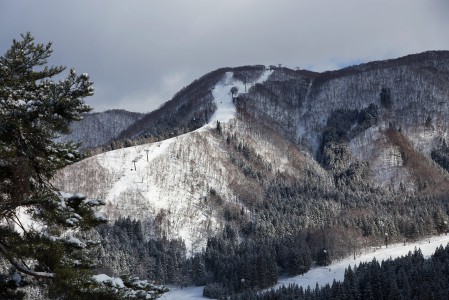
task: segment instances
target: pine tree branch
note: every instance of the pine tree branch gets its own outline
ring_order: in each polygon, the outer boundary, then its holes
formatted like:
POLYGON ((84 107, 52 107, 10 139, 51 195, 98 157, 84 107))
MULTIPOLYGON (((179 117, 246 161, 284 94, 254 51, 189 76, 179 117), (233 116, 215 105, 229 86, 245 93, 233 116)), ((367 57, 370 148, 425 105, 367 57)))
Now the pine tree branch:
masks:
POLYGON ((31 270, 27 267, 23 266, 16 261, 14 259, 9 253, 2 243, 0 243, 0 252, 11 264, 13 266, 20 272, 38 278, 54 279, 55 275, 54 273, 42 272, 38 272, 31 270))

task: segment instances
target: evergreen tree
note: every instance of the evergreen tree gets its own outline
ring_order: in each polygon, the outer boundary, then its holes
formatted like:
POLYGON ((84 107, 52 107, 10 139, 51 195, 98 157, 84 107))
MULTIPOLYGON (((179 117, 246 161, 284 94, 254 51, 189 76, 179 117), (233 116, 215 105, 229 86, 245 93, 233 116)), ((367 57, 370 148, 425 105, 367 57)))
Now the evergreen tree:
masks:
POLYGON ((94 266, 85 251, 95 243, 81 240, 74 236, 107 220, 93 209, 103 203, 97 200, 90 200, 80 194, 69 194, 58 191, 51 185, 51 179, 57 170, 82 158, 73 143, 60 143, 56 141, 57 136, 69 132, 69 123, 82 119, 82 114, 92 109, 84 103, 84 98, 93 95, 92 83, 87 74, 77 75, 72 68, 65 79, 56 82, 52 78, 62 73, 66 67, 45 66, 52 52, 51 45, 36 44, 32 35, 28 33, 21 36, 21 40, 13 40, 12 46, 0 59, 0 257, 12 266, 15 272, 13 277, 15 284, 11 284, 11 280, 0 280, 0 290, 6 290, 13 296, 17 287, 23 285, 25 276, 49 284, 49 296, 61 299, 95 299, 101 297, 112 299, 148 294, 145 290, 155 290, 154 296, 162 293, 164 289, 147 284, 137 292, 136 278, 115 279, 105 276, 93 277, 92 270, 94 266))

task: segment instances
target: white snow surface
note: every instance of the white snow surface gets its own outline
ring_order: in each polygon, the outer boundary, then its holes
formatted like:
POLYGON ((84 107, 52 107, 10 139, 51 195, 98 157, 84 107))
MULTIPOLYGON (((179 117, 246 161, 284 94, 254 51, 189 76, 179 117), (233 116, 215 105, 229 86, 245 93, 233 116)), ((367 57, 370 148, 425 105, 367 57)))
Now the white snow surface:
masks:
MULTIPOLYGON (((302 275, 280 279, 276 285, 271 288, 277 289, 285 285, 296 284, 306 289, 309 285, 313 290, 318 282, 319 286, 331 285, 334 279, 341 282, 344 278, 344 271, 349 265, 353 268, 363 262, 371 262, 374 258, 380 262, 390 259, 394 259, 408 254, 409 252, 419 248, 422 252, 424 257, 428 258, 434 253, 435 249, 441 245, 446 246, 449 242, 449 236, 443 235, 428 238, 412 243, 404 245, 403 243, 389 245, 387 249, 384 246, 374 251, 364 253, 355 259, 351 256, 336 262, 326 267, 314 268, 302 275)), ((185 299, 209 299, 202 296, 204 287, 188 287, 182 289, 175 287, 163 295, 160 299, 168 300, 185 299)))
POLYGON ((202 296, 204 286, 192 287, 186 287, 182 289, 178 287, 167 286, 171 289, 170 290, 169 292, 163 294, 159 299, 164 300, 176 300, 183 299, 187 300, 192 299, 211 299, 202 296))
MULTIPOLYGON (((212 92, 214 98, 214 102, 216 106, 216 110, 210 120, 209 124, 215 125, 217 121, 221 122, 226 123, 235 118, 236 114, 236 108, 234 104, 232 95, 230 91, 232 87, 236 87, 239 90, 235 96, 236 97, 240 94, 245 94, 245 84, 241 81, 233 79, 233 72, 226 72, 223 78, 214 88, 212 92)), ((254 82, 246 84, 246 93, 253 86, 258 83, 262 83, 267 80, 270 75, 272 74, 273 70, 267 70, 254 82)))
MULTIPOLYGON (((136 190, 143 191, 143 187, 140 185, 141 181, 138 170, 145 168, 145 164, 147 160, 146 154, 148 153, 148 161, 151 162, 158 158, 161 154, 165 153, 167 149, 174 139, 172 138, 161 142, 122 149, 107 152, 97 158, 100 164, 111 172, 119 176, 119 181, 114 184, 112 189, 110 190, 108 200, 111 202, 118 201, 120 195, 130 187, 135 187, 136 190)), ((150 199, 157 194, 154 186, 144 192, 146 192, 150 199)), ((166 208, 166 203, 158 201, 156 204, 159 208, 166 208)))

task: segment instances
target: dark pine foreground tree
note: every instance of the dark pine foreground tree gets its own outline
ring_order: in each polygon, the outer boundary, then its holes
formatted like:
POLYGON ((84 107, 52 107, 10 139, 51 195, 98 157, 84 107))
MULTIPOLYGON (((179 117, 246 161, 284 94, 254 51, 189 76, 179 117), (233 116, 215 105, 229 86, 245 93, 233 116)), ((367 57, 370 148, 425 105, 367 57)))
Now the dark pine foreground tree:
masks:
POLYGON ((58 135, 68 133, 70 122, 80 120, 83 114, 92 109, 84 103, 84 98, 93 95, 92 83, 87 74, 77 75, 72 68, 65 79, 54 81, 54 77, 64 72, 65 67, 48 67, 47 60, 52 53, 51 44, 36 44, 32 35, 28 33, 21 36, 21 40, 13 40, 12 46, 0 59, 0 299, 22 299, 23 293, 19 288, 27 284, 37 284, 44 287, 48 297, 62 299, 125 299, 136 298, 151 299, 157 297, 166 290, 133 277, 121 278, 111 278, 105 275, 94 276, 92 263, 88 254, 95 241, 80 240, 82 232, 106 221, 105 217, 95 212, 95 207, 102 205, 101 201, 86 199, 83 195, 63 193, 55 189, 50 182, 56 171, 81 159, 74 144, 56 142, 58 135))

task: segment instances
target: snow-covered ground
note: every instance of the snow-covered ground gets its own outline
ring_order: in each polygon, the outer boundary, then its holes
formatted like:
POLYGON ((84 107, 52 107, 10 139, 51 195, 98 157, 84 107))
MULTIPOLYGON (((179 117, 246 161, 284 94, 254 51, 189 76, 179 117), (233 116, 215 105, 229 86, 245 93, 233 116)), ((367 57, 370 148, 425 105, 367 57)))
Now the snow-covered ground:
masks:
MULTIPOLYGON (((434 253, 435 249, 441 245, 445 246, 449 241, 449 236, 445 235, 423 239, 417 242, 404 245, 402 243, 389 245, 388 248, 383 247, 375 251, 363 254, 359 256, 354 260, 353 255, 326 267, 315 268, 304 274, 298 276, 280 279, 278 283, 272 288, 277 289, 283 285, 296 284, 305 288, 309 287, 314 288, 317 282, 321 286, 328 284, 332 284, 333 280, 342 281, 344 277, 344 271, 350 264, 352 268, 362 262, 371 262, 375 257, 378 262, 392 258, 392 259, 406 255, 416 248, 420 248, 424 256, 428 257, 434 253)), ((176 286, 160 298, 165 300, 186 299, 207 299, 202 296, 203 287, 190 287, 181 289, 176 286)))
POLYGON ((169 286, 170 290, 170 291, 162 295, 159 299, 167 300, 192 299, 209 299, 202 296, 203 292, 203 286, 197 287, 187 287, 182 289, 178 287, 173 287, 169 286))

